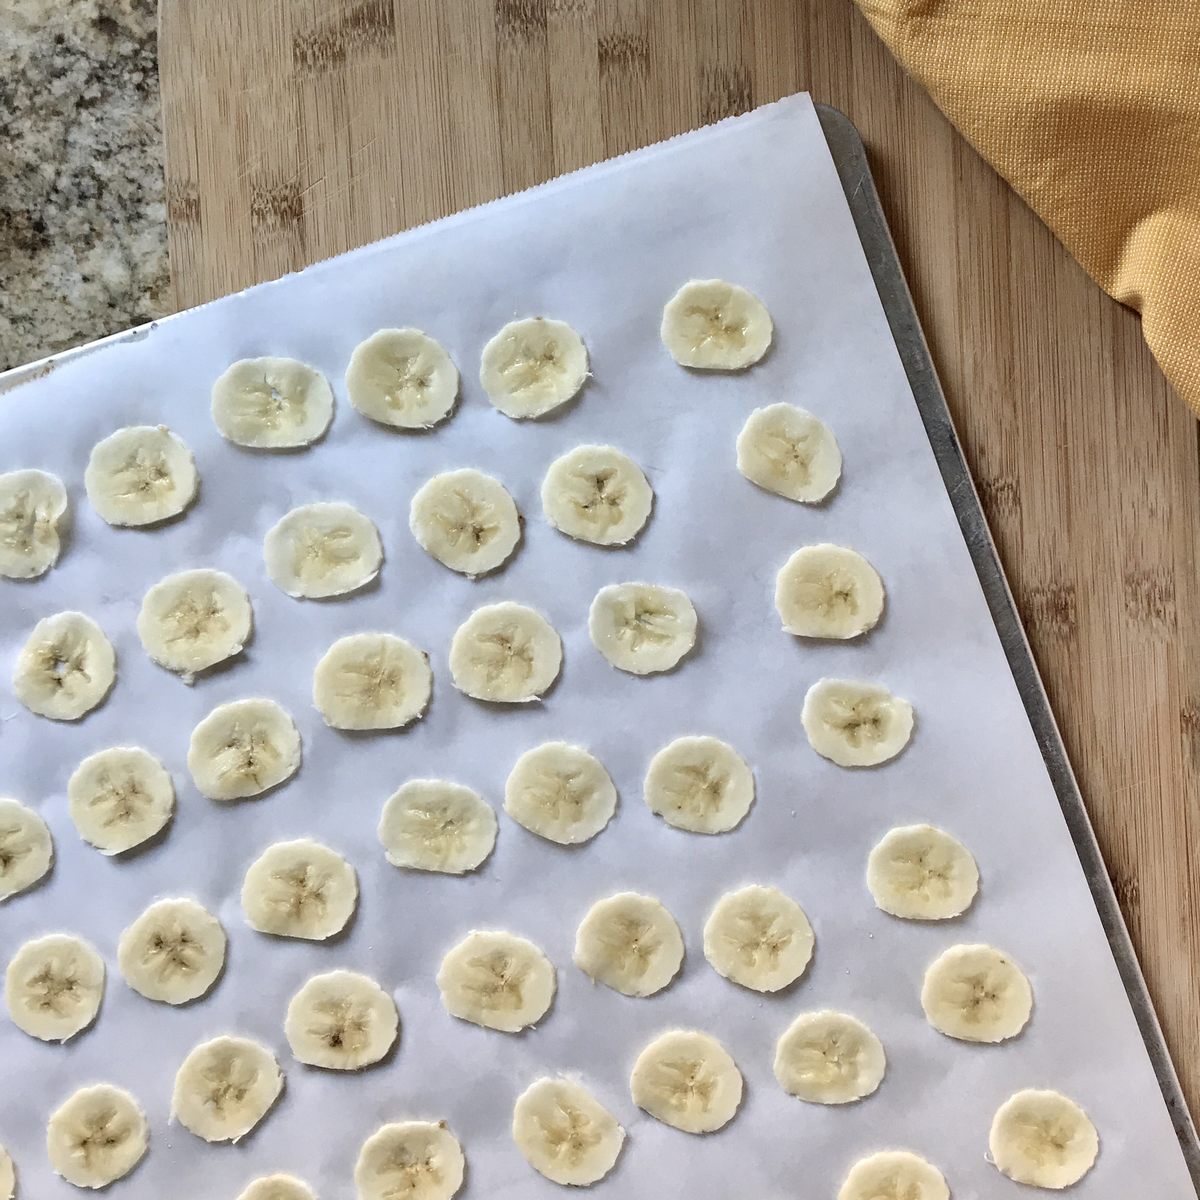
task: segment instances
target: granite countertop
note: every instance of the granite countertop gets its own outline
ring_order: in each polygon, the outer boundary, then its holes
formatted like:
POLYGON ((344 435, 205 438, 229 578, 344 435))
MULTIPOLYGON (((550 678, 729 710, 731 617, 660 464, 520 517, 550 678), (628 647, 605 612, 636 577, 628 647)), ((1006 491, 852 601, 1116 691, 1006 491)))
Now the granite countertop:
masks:
POLYGON ((170 304, 157 69, 155 0, 5 0, 0 6, 0 155, 0 370, 165 314, 170 304))

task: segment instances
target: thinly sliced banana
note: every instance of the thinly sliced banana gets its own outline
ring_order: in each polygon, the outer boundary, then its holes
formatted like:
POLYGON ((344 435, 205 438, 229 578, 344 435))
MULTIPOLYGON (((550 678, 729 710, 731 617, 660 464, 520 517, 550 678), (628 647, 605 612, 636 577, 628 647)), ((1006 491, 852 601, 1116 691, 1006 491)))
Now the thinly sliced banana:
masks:
POLYGON ((655 898, 632 892, 622 892, 596 902, 587 913, 577 931, 573 961, 593 979, 627 996, 645 998, 666 988, 679 972, 684 956, 684 943, 678 924, 664 905, 655 898))
POLYGON ((801 720, 811 746, 818 754, 843 767, 875 766, 893 759, 905 748, 912 734, 914 714, 911 704, 875 683, 826 678, 812 685, 806 694, 801 720))
POLYGON ((153 903, 122 933, 118 947, 118 967, 128 986, 148 999, 172 1005, 184 1004, 205 995, 214 985, 224 965, 227 943, 226 935, 218 919, 196 901, 185 898, 168 898, 153 903))
POLYGON ((396 1003, 371 977, 348 970, 336 970, 311 977, 291 999, 286 1014, 285 1033, 293 1054, 302 1063, 334 1070, 357 1070, 380 1061, 396 1041, 399 1024, 396 1003))
POLYGON ((333 392, 327 380, 315 369, 302 362, 287 357, 264 357, 236 361, 215 381, 211 394, 211 413, 217 428, 226 439, 241 446, 260 449, 289 449, 307 446, 324 436, 332 420, 334 407, 333 392))
POLYGON ((806 410, 787 403, 777 403, 752 411, 737 439, 737 466, 743 476, 765 490, 797 502, 816 503, 826 498, 838 483, 842 467, 841 453, 833 434, 825 424, 806 410))
POLYGON ((57 563, 61 551, 60 525, 68 510, 68 495, 58 476, 38 470, 28 469, 0 474, 0 577, 15 579, 31 579, 41 576, 57 563))
POLYGON ((636 582, 604 586, 596 595, 589 610, 589 633, 594 646, 613 667, 636 675, 657 673, 673 669, 695 644, 698 619, 694 606, 683 591, 670 587, 636 582))
POLYGON ((104 990, 105 969, 103 960, 93 947, 81 938, 63 934, 53 934, 26 942, 13 957, 8 966, 5 979, 5 1000, 13 1023, 25 1033, 42 1041, 65 1042, 92 1024, 98 1014, 104 990))
POLYGON ((364 1143, 355 1166, 354 1178, 359 1200, 449 1200, 461 1189, 465 1167, 465 1159, 459 1142, 443 1122, 408 1121, 383 1125, 364 1143))
POLYGON ((314 1192, 303 1181, 289 1174, 278 1173, 254 1179, 239 1195, 237 1200, 315 1200, 314 1192))
POLYGON ((950 946, 931 964, 925 974, 920 1001, 930 1024, 947 1036, 971 1042, 995 1043, 1014 1037, 1022 1031, 1031 1016, 1033 1000, 1032 989, 1026 976, 1010 958, 995 948, 984 944, 950 946))
POLYGON ((606 445, 581 445, 558 458, 550 466, 542 482, 541 495, 544 512, 551 525, 573 538, 601 546, 626 545, 638 535, 649 518, 653 502, 653 491, 640 467, 621 451, 606 445))
POLYGON ((481 354, 480 382, 492 403, 499 411, 514 419, 537 418, 568 402, 580 391, 589 373, 588 353, 579 334, 563 321, 534 317, 510 322, 488 341, 481 354))
POLYGON ((1099 1153, 1099 1136, 1087 1113, 1074 1101, 1054 1090, 1025 1089, 1014 1094, 997 1110, 989 1133, 989 1147, 992 1161, 1001 1173, 1019 1183, 1055 1190, 1072 1186, 1091 1170, 1099 1153))
POLYGON ((290 716, 278 703, 270 699, 252 698, 219 705, 195 727, 191 736, 188 755, 188 767, 197 788, 210 799, 224 801, 259 796, 289 779, 299 767, 301 758, 300 736, 290 716))
POLYGON ((854 1102, 872 1094, 880 1085, 886 1069, 886 1058, 882 1043, 867 1026, 848 1014, 826 1010, 800 1014, 778 1040, 774 1063, 774 1074, 785 1091, 807 1102, 832 1105, 854 1102))
POLYGON ((562 646, 558 633, 545 617, 532 608, 513 602, 502 602, 477 608, 455 633, 450 649, 449 664, 455 686, 467 695, 477 699, 501 703, 521 703, 534 700, 544 693, 558 677, 562 663, 562 646))
POLYGON ((874 627, 883 613, 884 589, 878 573, 864 557, 851 549, 830 544, 816 544, 797 549, 777 574, 775 604, 785 631, 799 636, 845 640, 859 636, 874 627))
POLYGON ((251 864, 245 875, 241 892, 241 902, 248 923, 259 932, 321 942, 341 931, 354 913, 358 897, 358 884, 354 868, 337 852, 310 838, 273 843, 251 864))
POLYGON ((15 800, 0 798, 0 901, 29 889, 41 880, 49 871, 54 855, 53 842, 48 826, 38 813, 15 800))
POLYGON ((925 1159, 909 1151, 890 1150, 875 1153, 858 1160, 852 1167, 839 1189, 837 1200, 949 1200, 950 1192, 943 1175, 936 1167, 925 1159))
POLYGON ((347 392, 351 403, 358 411, 380 424, 403 429, 427 429, 445 419, 453 410, 459 391, 459 372, 444 348, 431 337, 414 328, 380 329, 354 348, 346 375, 347 392))
POLYGON ((688 736, 676 739, 657 753, 651 761, 644 782, 644 798, 650 809, 675 828, 700 833, 715 834, 732 830, 744 819, 754 800, 755 788, 753 775, 748 765, 728 743, 711 736, 688 736))
POLYGON ((78 719, 99 705, 109 692, 116 678, 116 657, 112 644, 94 621, 82 613, 67 611, 44 618, 37 623, 18 656, 13 675, 13 687, 18 700, 33 713, 55 720, 68 721, 78 719))
POLYGON ((498 568, 509 559, 521 538, 521 525, 518 509, 510 494, 499 480, 478 470, 465 468, 439 474, 428 480, 414 495, 410 507, 410 527, 412 534, 425 551, 446 567, 472 578, 486 574, 498 568))
POLYGON ((314 672, 313 691, 314 702, 329 727, 350 730, 384 730, 404 727, 423 715, 431 698, 433 678, 426 653, 400 637, 384 633, 362 633, 345 636, 336 641, 320 660, 314 672))
POLYGON ((883 911, 898 917, 917 920, 943 920, 958 916, 970 907, 978 891, 979 873, 975 860, 968 849, 951 835, 928 824, 893 827, 870 852, 867 868, 867 884, 877 906, 883 911))
POLYGON ((0 1146, 0 1200, 13 1200, 16 1182, 15 1169, 12 1159, 3 1146, 0 1146))
POLYGON ((288 595, 298 598, 321 599, 344 595, 362 588, 378 575, 383 559, 383 551, 379 533, 371 519, 350 504, 339 502, 320 502, 293 508, 267 532, 263 546, 266 569, 273 582, 288 595))
POLYGON ((72 774, 67 785, 68 811, 81 838, 107 855, 122 853, 142 844, 162 830, 170 820, 175 807, 175 791, 171 777, 159 760, 145 750, 137 747, 113 747, 96 753, 84 759, 72 774))
POLYGON ((249 639, 252 625, 252 611, 249 597, 244 588, 230 575, 214 569, 195 569, 170 575, 151 587, 145 595, 137 620, 138 635, 147 654, 160 665, 179 674, 190 684, 196 674, 240 653, 249 639))
POLYGON ((631 1095, 638 1106, 660 1121, 684 1132, 696 1134, 713 1132, 729 1123, 740 1105, 743 1089, 743 1078, 734 1060, 716 1039, 703 1032, 676 1030, 661 1035, 643 1049, 635 1062, 630 1081, 631 1095))
POLYGON ((497 833, 497 820, 494 810, 479 794, 464 785, 442 780, 421 779, 407 782, 385 803, 377 831, 388 861, 398 867, 452 874, 461 874, 477 869, 493 851, 497 833))
POLYGON ((792 984, 805 973, 813 952, 815 937, 804 910, 791 898, 773 886, 750 885, 723 895, 711 913, 704 928, 704 952, 709 962, 720 975, 745 987, 762 992, 775 992, 792 984))
POLYGON ((282 1090, 284 1079, 274 1055, 264 1046, 248 1038, 221 1036, 195 1046, 178 1069, 173 1088, 171 1115, 193 1134, 208 1142, 237 1142, 259 1124, 273 1105, 282 1090))
POLYGON ((145 1116, 135 1097, 123 1089, 109 1084, 98 1084, 78 1089, 50 1116, 47 1128, 47 1152, 52 1167, 59 1176, 79 1188, 100 1189, 128 1175, 144 1156, 148 1148, 149 1132, 145 1116))
POLYGON ((741 286, 716 279, 689 281, 680 288, 665 306, 660 331, 664 345, 679 364, 693 369, 735 371, 752 366, 762 358, 771 344, 773 325, 769 312, 761 300, 741 286))
POLYGON ((610 776, 600 761, 583 748, 563 742, 548 742, 527 751, 517 761, 506 781, 504 808, 511 817, 532 833, 561 845, 574 845, 587 841, 603 830, 616 811, 617 793, 610 776))
POLYGON ((525 938, 503 931, 472 931, 445 955, 436 977, 443 1004, 451 1015, 478 1025, 505 1032, 515 1033, 537 1023, 547 1012, 556 993, 555 968, 538 947, 525 938))
POLYGON ((616 1119, 582 1084, 570 1079, 544 1077, 534 1081, 517 1099, 513 1111, 512 1134, 515 1143, 531 1167, 555 1183, 571 1186, 587 1186, 600 1180, 612 1170, 622 1149, 625 1133, 616 1119))
POLYGON ((190 505, 196 494, 199 478, 192 452, 183 441, 164 426, 128 426, 111 434, 93 448, 85 472, 84 483, 89 500, 101 519, 114 526, 137 527, 152 525, 179 515, 190 505))

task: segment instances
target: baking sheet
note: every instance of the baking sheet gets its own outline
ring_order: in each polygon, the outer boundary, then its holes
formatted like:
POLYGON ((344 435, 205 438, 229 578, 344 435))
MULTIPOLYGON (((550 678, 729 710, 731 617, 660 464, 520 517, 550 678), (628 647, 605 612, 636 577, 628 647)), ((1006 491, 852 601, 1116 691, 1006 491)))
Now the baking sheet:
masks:
POLYGON ((1020 1194, 984 1160, 992 1111, 1019 1086, 1059 1086, 1087 1107, 1102 1134, 1102 1157, 1075 1195, 1194 1195, 1159 1089, 941 480, 810 102, 802 96, 411 233, 171 320, 140 341, 114 344, 3 397, 0 471, 34 464, 61 474, 72 494, 77 528, 59 567, 38 584, 2 584, 0 659, 9 664, 36 618, 68 606, 91 612, 118 647, 119 681, 107 704, 77 726, 58 726, 26 714, 0 679, 0 791, 37 806, 54 831, 58 860, 48 883, 0 907, 0 956, 35 934, 69 928, 91 939, 112 964, 118 931, 158 895, 192 894, 219 914, 231 937, 227 972, 209 999, 179 1011, 148 1003, 112 974, 98 1024, 66 1048, 40 1045, 0 1022, 0 1139, 16 1157, 25 1197, 78 1195, 51 1175, 42 1149, 46 1114, 78 1084, 104 1078, 133 1089, 151 1118, 151 1154, 115 1194, 161 1198, 190 1177, 189 1194, 232 1198, 253 1174, 284 1168, 307 1178, 323 1197, 347 1195, 358 1145, 384 1119, 446 1118, 469 1157, 466 1196, 551 1197, 560 1191, 526 1166, 507 1135, 512 1100, 537 1073, 579 1072, 631 1135, 617 1169, 596 1192, 699 1197, 831 1195, 854 1157, 884 1146, 908 1146, 939 1163, 957 1196, 1020 1194), (404 779, 431 774, 462 780, 499 805, 505 776, 520 752, 551 737, 584 742, 609 766, 622 797, 614 824, 582 849, 545 844, 503 817, 494 858, 469 880, 403 874, 386 864, 374 833, 380 805, 404 779), (360 737, 327 730, 310 704, 311 667, 333 638, 368 627, 394 630, 430 650, 436 693, 427 719, 402 734, 360 737), (142 592, 165 572, 200 564, 228 569, 251 590, 258 629, 244 659, 188 688, 146 660, 133 627, 142 592), (342 401, 330 436, 310 453, 266 457, 223 444, 207 416, 208 385, 235 357, 290 353, 326 371, 342 401), (347 935, 324 947, 267 939, 244 927, 237 896, 244 867, 273 839, 312 834, 346 853, 360 871, 361 909, 347 935), (203 478, 200 502, 183 520, 152 533, 109 529, 88 508, 80 480, 90 446, 117 425, 165 420, 194 448, 203 478), (473 606, 504 597, 531 602, 548 614, 564 638, 564 675, 544 704, 511 712, 484 708, 453 691, 445 661, 451 633, 473 606), (539 942, 559 968, 558 999, 539 1029, 515 1038, 456 1022, 442 1011, 433 977, 443 951, 471 927, 508 927, 539 942), (432 435, 400 436, 367 423, 345 404, 341 379, 352 345, 380 325, 423 326, 448 348, 465 375, 461 411, 432 435), (260 537, 290 505, 334 497, 358 504, 380 525, 387 555, 379 585, 343 602, 297 603, 271 586, 261 563, 260 537), (334 1076, 291 1063, 280 1025, 288 997, 310 973, 341 965, 369 972, 394 991, 403 1021, 399 1052, 362 1076, 334 1076), (478 465, 505 480, 527 518, 524 544, 504 572, 474 583, 444 571, 407 534, 408 498, 429 474, 458 465, 478 465), (180 805, 167 837, 131 861, 109 861, 78 841, 65 810, 65 780, 83 755, 131 741, 156 752, 175 775, 180 805), (255 694, 274 696, 294 714, 306 747, 301 774, 269 797, 226 808, 199 797, 185 771, 188 732, 217 702, 255 694), (208 1147, 167 1121, 172 1073, 190 1045, 221 1032, 241 1032, 273 1046, 288 1077, 283 1101, 239 1147, 208 1147), (818 940, 807 976, 785 994, 764 998, 721 980, 702 958, 700 933, 707 911, 722 892, 747 881, 776 882, 806 906, 818 940), (539 311, 572 322, 589 343, 595 374, 578 403, 554 420, 514 424, 490 408, 473 378, 479 347, 506 319, 539 311), (541 520, 538 488, 545 466, 564 449, 593 440, 616 442, 646 468, 658 498, 650 526, 631 550, 607 552, 567 541, 541 520), (690 1138, 637 1112, 625 1084, 636 1051, 661 1029, 703 1027, 723 1039, 747 1077, 742 1111, 719 1135, 690 1138), (689 953, 679 981, 655 998, 634 1001, 594 986, 569 963, 575 925, 594 899, 627 886, 659 895, 681 922, 689 953), (1035 990, 1035 1018, 1015 1043, 981 1048, 945 1040, 926 1025, 917 997, 924 966, 947 944, 975 939, 999 943, 1027 969, 1035 990), (977 905, 949 927, 900 923, 876 911, 861 881, 866 852, 893 823, 941 823, 973 847, 984 879, 977 905), (779 632, 771 598, 775 570, 796 546, 823 539, 856 546, 876 564, 890 590, 886 619, 862 644, 800 643, 779 632), (763 296, 777 320, 777 344, 745 377, 701 377, 677 369, 657 342, 658 311, 681 279, 709 274, 739 280, 763 296), (738 832, 708 839, 667 828, 642 805, 639 783, 649 757, 672 737, 701 731, 729 739, 755 767, 759 800, 738 832), (783 1094, 770 1073, 774 1040, 799 1010, 840 1007, 869 1022, 888 1048, 889 1072, 877 1094, 852 1108, 811 1108, 783 1094), (640 680, 611 671, 586 638, 586 605, 603 583, 642 578, 686 588, 702 617, 701 645, 674 675, 640 680), (753 489, 733 469, 733 439, 750 409, 783 398, 806 405, 832 424, 846 456, 844 483, 828 505, 806 509, 753 489), (824 674, 882 680, 917 706, 918 731, 903 757, 879 771, 844 772, 811 753, 798 723, 805 688, 824 674))

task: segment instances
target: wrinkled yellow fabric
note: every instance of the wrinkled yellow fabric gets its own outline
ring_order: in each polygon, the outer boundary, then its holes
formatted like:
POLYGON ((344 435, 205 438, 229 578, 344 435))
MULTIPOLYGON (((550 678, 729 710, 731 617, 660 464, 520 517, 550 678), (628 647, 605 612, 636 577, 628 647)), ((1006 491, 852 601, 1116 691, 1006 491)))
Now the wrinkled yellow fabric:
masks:
POLYGON ((855 0, 870 22, 908 71, 928 90, 938 106, 1041 216, 1090 275, 1112 296, 1142 313, 1144 337, 1175 389, 1200 414, 1200 0, 855 0))

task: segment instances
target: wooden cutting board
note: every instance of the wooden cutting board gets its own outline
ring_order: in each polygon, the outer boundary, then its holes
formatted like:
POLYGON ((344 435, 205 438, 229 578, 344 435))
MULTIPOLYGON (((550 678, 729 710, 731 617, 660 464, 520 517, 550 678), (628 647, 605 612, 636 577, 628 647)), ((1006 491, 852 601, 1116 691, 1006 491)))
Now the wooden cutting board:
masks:
POLYGON ((171 260, 177 305, 193 305, 435 217, 804 88, 846 112, 864 134, 888 216, 961 437, 1190 1102, 1200 1112, 1200 501, 1197 424, 1164 382, 1141 341, 1137 319, 1102 295, 1038 221, 906 78, 847 0, 161 0, 160 44, 171 260))

